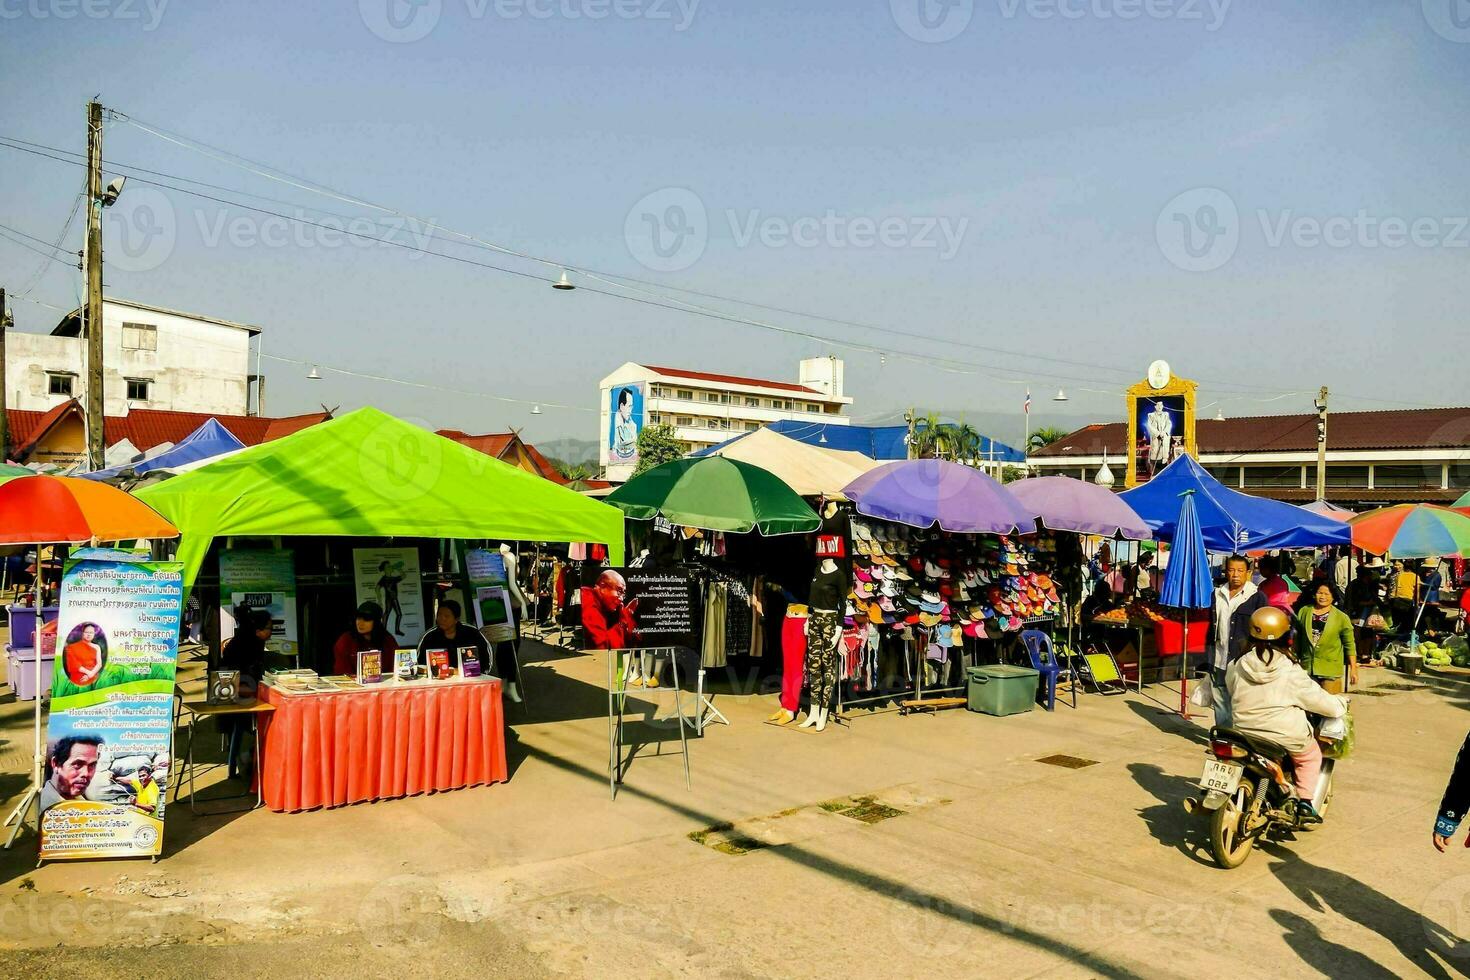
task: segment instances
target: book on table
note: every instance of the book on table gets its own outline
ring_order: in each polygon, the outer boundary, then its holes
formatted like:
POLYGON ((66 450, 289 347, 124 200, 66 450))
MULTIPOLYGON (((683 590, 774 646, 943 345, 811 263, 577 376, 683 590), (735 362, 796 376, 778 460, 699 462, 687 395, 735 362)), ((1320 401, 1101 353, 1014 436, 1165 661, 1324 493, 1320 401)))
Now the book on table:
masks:
POLYGON ((378 650, 370 650, 357 653, 357 670, 356 679, 359 684, 375 684, 382 681, 382 652, 378 650))
POLYGON ((471 646, 458 648, 460 675, 465 678, 478 677, 482 675, 482 668, 476 647, 471 646))
POLYGON ((455 676, 455 670, 450 661, 450 655, 448 649, 431 649, 426 652, 429 676, 437 681, 451 678, 455 676))
POLYGON ((402 680, 412 680, 417 674, 417 651, 414 647, 402 648, 395 651, 395 676, 402 680))

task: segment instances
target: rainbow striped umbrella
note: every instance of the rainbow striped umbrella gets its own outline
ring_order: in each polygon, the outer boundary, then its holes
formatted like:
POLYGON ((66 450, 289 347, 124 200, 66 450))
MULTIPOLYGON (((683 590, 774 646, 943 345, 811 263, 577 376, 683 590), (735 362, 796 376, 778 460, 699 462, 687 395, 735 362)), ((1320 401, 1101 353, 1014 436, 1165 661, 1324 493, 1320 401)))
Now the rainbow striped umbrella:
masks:
POLYGON ((1405 505, 1383 508, 1362 514, 1349 521, 1355 546, 1372 554, 1403 558, 1424 558, 1454 555, 1470 557, 1470 516, 1450 508, 1426 504, 1405 505))

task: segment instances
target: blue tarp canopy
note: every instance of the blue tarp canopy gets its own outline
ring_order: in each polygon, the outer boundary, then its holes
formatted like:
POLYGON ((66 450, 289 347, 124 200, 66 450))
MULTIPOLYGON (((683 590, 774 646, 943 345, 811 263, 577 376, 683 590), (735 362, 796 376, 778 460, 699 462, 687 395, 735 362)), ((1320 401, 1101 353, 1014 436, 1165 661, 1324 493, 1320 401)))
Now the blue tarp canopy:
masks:
MULTIPOLYGON (((906 442, 907 427, 903 425, 876 427, 823 423, 809 423, 796 420, 781 420, 765 426, 772 431, 797 441, 835 450, 858 452, 879 461, 908 459, 906 442)), ((1020 465, 1025 463, 1025 454, 1009 446, 981 436, 981 455, 984 460, 1020 465)), ((707 455, 722 446, 717 446, 692 454, 696 456, 707 455)), ((749 434, 744 432, 721 445, 725 447, 749 434)))
POLYGON ((1183 504, 1182 494, 1191 490, 1206 548, 1212 552, 1235 553, 1250 551, 1288 549, 1351 544, 1351 529, 1345 524, 1286 503, 1249 495, 1224 486, 1189 456, 1181 456, 1143 486, 1121 494, 1122 499, 1152 528, 1157 539, 1172 542, 1183 504))
POLYGON ((127 471, 140 478, 153 471, 174 467, 207 459, 244 448, 244 443, 226 429, 215 418, 210 418, 191 434, 168 450, 154 457, 137 462, 124 464, 80 475, 87 479, 105 481, 121 476, 127 471))

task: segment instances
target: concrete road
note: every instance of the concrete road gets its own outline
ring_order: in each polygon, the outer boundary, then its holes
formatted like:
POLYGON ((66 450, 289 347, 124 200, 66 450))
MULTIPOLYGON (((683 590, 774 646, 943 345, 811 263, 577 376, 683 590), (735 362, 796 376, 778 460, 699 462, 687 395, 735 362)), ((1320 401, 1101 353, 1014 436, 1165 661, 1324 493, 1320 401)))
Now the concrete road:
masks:
MULTIPOLYGON (((717 693, 715 703, 733 721, 690 743, 693 789, 686 789, 676 740, 638 749, 616 802, 608 797, 605 661, 528 644, 530 710, 510 707, 512 780, 505 785, 306 814, 254 813, 195 819, 183 804, 170 810, 162 861, 35 865, 33 836, 0 859, 0 975, 116 976, 121 971, 200 976, 363 975, 663 977, 926 976, 1470 975, 1470 854, 1437 854, 1428 843, 1436 802, 1470 720, 1470 685, 1454 676, 1417 681, 1378 672, 1355 704, 1361 750, 1342 766, 1329 822, 1317 831, 1258 851, 1242 868, 1226 873, 1208 861, 1202 823, 1179 806, 1200 771, 1206 718, 1184 723, 1147 696, 1084 696, 1080 706, 998 719, 954 710, 932 716, 860 715, 819 735, 765 725, 773 697, 717 693), (1037 761, 1058 754, 1092 763, 1072 769, 1037 761)), ((18 794, 29 756, 26 705, 0 701, 0 796, 18 794)), ((670 709, 666 694, 633 705, 640 717, 670 709)), ((642 734, 667 739, 675 731, 651 725, 642 734)))

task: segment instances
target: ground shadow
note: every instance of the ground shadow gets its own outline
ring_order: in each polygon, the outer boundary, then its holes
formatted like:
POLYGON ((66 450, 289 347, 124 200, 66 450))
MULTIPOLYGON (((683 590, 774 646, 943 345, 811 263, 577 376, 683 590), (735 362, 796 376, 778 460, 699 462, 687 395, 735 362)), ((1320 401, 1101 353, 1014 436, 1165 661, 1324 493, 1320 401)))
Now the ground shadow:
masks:
POLYGON ((1182 805, 1185 799, 1198 793, 1197 780, 1189 777, 1171 775, 1155 764, 1133 763, 1127 767, 1135 782, 1159 801, 1158 805, 1142 808, 1138 812, 1152 835, 1161 845, 1172 848, 1202 865, 1214 866, 1210 855, 1205 818, 1187 813, 1182 805))
MULTIPOLYGON (((1092 976, 1118 978, 1137 976, 1134 971, 1099 954, 1073 945, 1063 940, 954 901, 948 897, 915 888, 912 883, 872 873, 862 868, 821 855, 797 843, 764 849, 763 853, 862 889, 920 912, 926 911, 975 929, 977 940, 990 935, 1022 943, 1063 959, 1092 976)), ((706 826, 714 826, 727 822, 725 818, 638 788, 623 785, 618 793, 635 796, 706 826)), ((538 748, 526 747, 527 754, 562 771, 602 784, 607 776, 578 763, 538 748)))
POLYGON ((1326 940, 1317 926, 1302 916, 1280 909, 1274 909, 1268 914, 1284 929, 1283 938, 1291 949, 1309 966, 1330 977, 1379 978, 1395 978, 1396 974, 1378 964, 1366 955, 1346 946, 1326 940))
MULTIPOLYGON (((1470 976, 1469 946, 1451 932, 1419 911, 1409 908, 1362 882, 1339 872, 1310 863, 1291 850, 1264 841, 1259 847, 1275 860, 1269 869, 1304 905, 1316 912, 1330 911, 1377 933, 1394 945, 1403 956, 1426 974, 1444 980, 1457 976, 1470 976)), ((1339 971, 1331 971, 1329 975, 1347 975, 1339 971)), ((1390 971, 1380 969, 1383 975, 1395 975, 1390 971)), ((1303 960, 1314 966, 1305 954, 1303 960)), ((1285 925, 1296 925, 1277 919, 1285 925)))
POLYGON ((1194 709, 1205 713, 1203 718, 1192 720, 1183 719, 1177 712, 1177 705, 1167 705, 1144 694, 1145 701, 1139 701, 1130 697, 1127 702, 1129 708, 1140 718, 1164 733, 1186 738, 1202 746, 1209 744, 1209 733, 1210 715, 1203 709, 1194 709))

